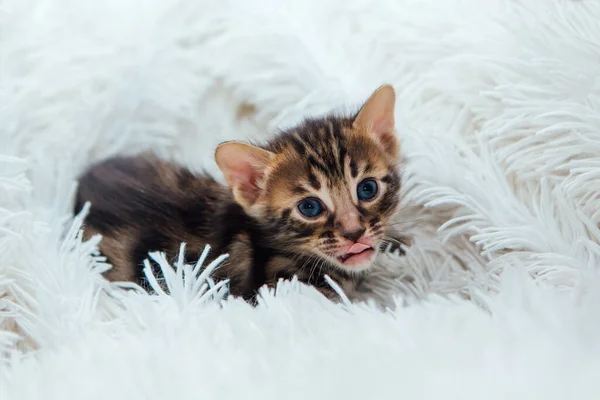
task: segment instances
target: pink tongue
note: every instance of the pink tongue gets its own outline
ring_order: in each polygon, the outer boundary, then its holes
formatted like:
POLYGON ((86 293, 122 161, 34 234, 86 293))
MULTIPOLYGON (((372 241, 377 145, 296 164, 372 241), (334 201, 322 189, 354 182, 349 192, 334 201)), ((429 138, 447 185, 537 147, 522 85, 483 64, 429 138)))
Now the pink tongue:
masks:
POLYGON ((347 252, 347 254, 356 254, 361 252, 371 247, 360 243, 355 243, 355 244, 351 246, 351 247, 347 252))

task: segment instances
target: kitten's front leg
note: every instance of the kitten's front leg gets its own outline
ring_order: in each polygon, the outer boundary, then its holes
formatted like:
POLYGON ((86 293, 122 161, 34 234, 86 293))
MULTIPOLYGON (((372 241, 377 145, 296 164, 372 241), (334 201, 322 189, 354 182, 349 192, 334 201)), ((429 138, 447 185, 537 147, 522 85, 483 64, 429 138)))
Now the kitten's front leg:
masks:
POLYGON ((340 303, 343 301, 342 300, 339 294, 334 290, 330 287, 329 288, 325 287, 316 287, 317 290, 326 297, 326 298, 334 303, 340 303))
POLYGON ((381 244, 379 249, 383 252, 395 254, 402 256, 406 255, 406 247, 410 246, 411 242, 410 238, 406 236, 400 235, 395 235, 391 236, 387 236, 381 244))
POLYGON ((302 283, 313 287, 330 300, 336 303, 341 301, 339 294, 330 286, 324 278, 322 268, 317 268, 320 264, 311 263, 303 259, 298 260, 286 257, 281 257, 277 256, 270 259, 265 266, 266 284, 272 288, 276 288, 280 279, 291 280, 294 276, 302 283))

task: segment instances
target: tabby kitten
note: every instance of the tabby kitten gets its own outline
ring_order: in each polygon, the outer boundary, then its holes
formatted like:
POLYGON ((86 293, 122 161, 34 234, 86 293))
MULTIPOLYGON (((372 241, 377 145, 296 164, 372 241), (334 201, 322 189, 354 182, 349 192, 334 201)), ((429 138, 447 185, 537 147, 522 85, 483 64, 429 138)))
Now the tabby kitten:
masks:
POLYGON ((207 175, 193 175, 189 170, 160 160, 152 156, 118 157, 106 160, 92 167, 81 177, 76 204, 76 212, 89 200, 91 207, 84 229, 86 236, 101 233, 100 250, 114 267, 105 274, 109 280, 144 282, 142 263, 149 251, 163 251, 174 260, 182 241, 187 243, 187 254, 198 255, 208 243, 214 257, 227 252, 231 257, 214 274, 217 279, 229 279, 230 294, 252 300, 262 285, 274 286, 280 278, 288 279, 297 276, 300 281, 314 286, 333 300, 337 296, 323 277, 327 273, 349 294, 359 289, 361 279, 371 269, 382 244, 392 239, 385 236, 389 220, 399 204, 400 180, 398 169, 399 147, 394 128, 395 93, 391 86, 385 85, 376 90, 354 118, 328 117, 308 120, 294 128, 279 134, 261 147, 236 141, 223 143, 216 148, 215 159, 229 186, 223 186, 207 175))

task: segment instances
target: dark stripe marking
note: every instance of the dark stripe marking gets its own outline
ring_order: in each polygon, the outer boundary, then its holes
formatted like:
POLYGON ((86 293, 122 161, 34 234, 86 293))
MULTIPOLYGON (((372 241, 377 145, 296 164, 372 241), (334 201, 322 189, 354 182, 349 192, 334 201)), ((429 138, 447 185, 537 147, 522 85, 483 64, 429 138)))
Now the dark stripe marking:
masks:
POLYGON ((358 174, 358 168, 356 163, 352 158, 350 161, 350 166, 351 174, 353 178, 356 178, 358 174))

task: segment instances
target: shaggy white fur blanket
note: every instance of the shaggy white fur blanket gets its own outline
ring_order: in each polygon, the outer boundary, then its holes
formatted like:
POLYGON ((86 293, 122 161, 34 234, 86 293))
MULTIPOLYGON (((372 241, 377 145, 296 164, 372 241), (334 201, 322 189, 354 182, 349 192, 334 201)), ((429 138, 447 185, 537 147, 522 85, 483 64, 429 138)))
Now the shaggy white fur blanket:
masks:
POLYGON ((419 0, 1 0, 0 9, 0 399, 388 399, 529 399, 598 398, 600 391, 600 86, 600 1, 419 0), (374 88, 388 81, 398 90, 398 129, 406 159, 403 229, 416 237, 405 258, 386 258, 372 283, 377 299, 397 306, 384 309, 365 303, 331 304, 310 288, 285 282, 276 293, 265 292, 255 310, 237 299, 221 301, 227 287, 214 287, 206 277, 191 278, 193 265, 174 271, 164 262, 173 294, 153 296, 121 289, 100 278, 107 265, 92 255, 98 240, 82 243, 77 234, 82 220, 71 215, 75 178, 91 161, 116 153, 152 149, 164 157, 216 173, 211 154, 220 140, 264 137, 307 116, 343 109, 355 110, 374 88))

